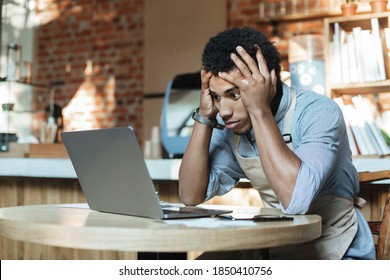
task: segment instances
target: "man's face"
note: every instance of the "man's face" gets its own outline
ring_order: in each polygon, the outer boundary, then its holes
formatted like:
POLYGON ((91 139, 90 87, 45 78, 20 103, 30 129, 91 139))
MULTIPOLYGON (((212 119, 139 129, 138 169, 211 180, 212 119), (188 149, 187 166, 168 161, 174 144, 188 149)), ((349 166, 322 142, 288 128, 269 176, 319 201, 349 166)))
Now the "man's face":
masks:
MULTIPOLYGON (((213 98, 214 104, 217 108, 219 112, 220 117, 224 120, 227 129, 232 129, 234 133, 239 134, 244 134, 250 130, 252 126, 250 118, 242 102, 239 89, 238 87, 222 79, 218 76, 213 75, 210 80, 209 85, 210 91, 213 98)), ((243 80, 244 78, 241 73, 237 68, 228 72, 231 75, 235 77, 239 80, 243 80)))

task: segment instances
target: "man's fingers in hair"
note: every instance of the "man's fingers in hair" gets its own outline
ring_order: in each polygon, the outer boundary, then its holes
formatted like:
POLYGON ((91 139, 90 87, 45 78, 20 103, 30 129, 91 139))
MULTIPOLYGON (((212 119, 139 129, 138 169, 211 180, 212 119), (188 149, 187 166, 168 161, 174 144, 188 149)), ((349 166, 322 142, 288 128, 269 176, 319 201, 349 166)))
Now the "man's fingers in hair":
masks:
POLYGON ((251 75, 252 75, 252 73, 250 69, 248 67, 235 53, 231 53, 230 57, 235 64, 238 69, 245 78, 251 75))
MULTIPOLYGON (((239 54, 244 61, 245 61, 246 65, 243 63, 249 70, 250 73, 254 75, 255 75, 260 72, 259 71, 258 66, 257 66, 255 61, 254 60, 245 50, 245 49, 240 46, 237 46, 236 49, 239 54)), ((241 71, 244 76, 246 77, 249 75, 247 75, 248 73, 241 71)))
POLYGON ((269 69, 268 69, 266 61, 259 46, 256 44, 255 43, 255 48, 257 49, 256 53, 256 57, 258 62, 258 68, 260 72, 263 77, 268 78, 270 75, 269 69))

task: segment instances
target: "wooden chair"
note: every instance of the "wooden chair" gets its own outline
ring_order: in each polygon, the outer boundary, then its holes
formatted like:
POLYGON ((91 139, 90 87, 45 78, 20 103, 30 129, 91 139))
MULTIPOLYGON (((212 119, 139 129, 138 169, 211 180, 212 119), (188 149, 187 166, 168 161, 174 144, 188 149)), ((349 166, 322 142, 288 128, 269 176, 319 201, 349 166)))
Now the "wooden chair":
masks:
MULTIPOLYGON (((377 259, 390 259, 390 184, 382 185, 387 187, 387 197, 383 212, 381 221, 368 221, 371 231, 375 237, 377 235, 376 251, 377 259)), ((359 172, 359 181, 361 185, 385 179, 390 179, 390 170, 382 170, 384 171, 366 172, 359 172)))

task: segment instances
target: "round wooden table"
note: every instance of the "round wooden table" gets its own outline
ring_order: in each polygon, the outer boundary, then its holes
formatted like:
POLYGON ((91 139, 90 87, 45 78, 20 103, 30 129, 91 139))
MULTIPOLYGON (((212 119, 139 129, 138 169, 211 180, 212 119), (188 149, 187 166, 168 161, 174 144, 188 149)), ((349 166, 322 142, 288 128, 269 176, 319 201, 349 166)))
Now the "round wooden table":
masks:
MULTIPOLYGON (((56 205, 41 205, 19 206, 0 209, 0 233, 4 237, 16 240, 54 246, 82 249, 155 252, 211 251, 265 248, 305 242, 318 238, 321 234, 321 217, 314 215, 295 215, 293 221, 269 222, 233 221, 217 218, 206 218, 171 220, 159 220, 137 217, 104 213, 93 211, 83 204, 58 204, 56 205)), ((233 207, 234 213, 260 212, 271 211, 271 209, 233 207)), ((229 206, 220 206, 229 210, 229 206)))

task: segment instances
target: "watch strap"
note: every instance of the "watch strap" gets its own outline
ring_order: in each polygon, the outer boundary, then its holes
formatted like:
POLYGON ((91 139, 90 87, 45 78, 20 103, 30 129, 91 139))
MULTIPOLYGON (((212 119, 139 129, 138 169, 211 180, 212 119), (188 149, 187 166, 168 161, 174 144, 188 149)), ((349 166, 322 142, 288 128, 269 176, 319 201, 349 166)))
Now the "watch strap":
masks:
POLYGON ((222 130, 226 127, 215 120, 211 120, 205 117, 199 113, 199 107, 193 112, 192 117, 192 119, 210 128, 216 128, 220 130, 222 130))

